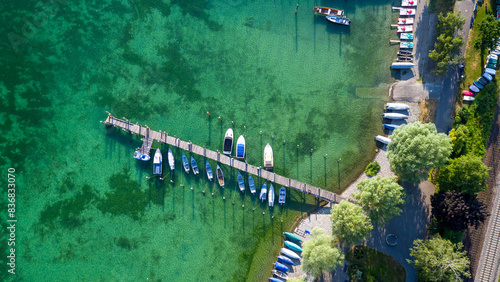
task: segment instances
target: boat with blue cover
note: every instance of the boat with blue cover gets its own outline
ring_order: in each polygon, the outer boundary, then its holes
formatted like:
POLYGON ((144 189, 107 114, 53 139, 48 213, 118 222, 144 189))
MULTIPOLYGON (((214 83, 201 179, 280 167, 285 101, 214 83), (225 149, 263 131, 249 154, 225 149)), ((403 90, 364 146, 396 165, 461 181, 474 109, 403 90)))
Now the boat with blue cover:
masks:
POLYGON ((483 85, 477 81, 475 80, 474 79, 473 83, 477 88, 481 90, 482 89, 484 88, 484 85, 483 85))
POLYGON ((474 93, 479 93, 480 89, 474 85, 470 85, 469 88, 470 91, 474 93))
POLYGON ((261 188, 260 195, 259 194, 259 199, 261 199, 261 201, 265 201, 267 196, 267 185, 268 184, 264 183, 261 188))
POLYGON ((298 259, 296 260, 300 259, 300 256, 296 253, 293 251, 289 249, 283 248, 281 248, 281 253, 288 257, 292 259, 298 259))
POLYGON ((278 262, 275 262, 274 267, 278 270, 286 272, 290 269, 285 265, 278 262))
POLYGON ((483 75, 482 76, 487 80, 490 82, 491 82, 493 78, 492 77, 491 75, 487 73, 483 73, 483 75))
POLYGON ((168 161, 170 169, 171 170, 173 171, 175 168, 175 162, 173 154, 170 148, 168 150, 168 161))
POLYGON ((186 172, 187 173, 189 174, 189 171, 190 169, 188 160, 184 153, 182 155, 182 161, 184 169, 186 172))
POLYGON ((191 165, 194 175, 198 175, 199 173, 199 169, 197 165, 196 161, 192 155, 191 158, 191 165))
POLYGON ((294 241, 301 242, 303 241, 302 238, 301 238, 297 235, 293 233, 287 232, 282 233, 289 239, 294 241))
POLYGON ((298 245, 290 241, 285 241, 285 246, 289 248, 294 251, 298 252, 302 252, 302 248, 298 245))
POLYGON ((244 180, 239 170, 238 172, 238 176, 237 181, 238 179, 238 185, 241 192, 244 192, 245 191, 245 187, 244 180))
POLYGON ((281 187, 279 193, 279 204, 283 204, 285 203, 286 193, 286 189, 283 187, 281 187))
POLYGON ((206 167, 207 177, 209 181, 212 181, 213 179, 213 172, 210 164, 207 159, 206 163, 206 167))
POLYGON ((256 193, 255 184, 253 179, 251 175, 249 174, 248 176, 249 188, 252 194, 255 194, 256 193))
POLYGON ((395 129, 400 127, 400 125, 392 124, 383 124, 384 127, 389 130, 395 130, 395 129))
POLYGON ((489 82, 487 79, 482 76, 478 78, 477 81, 483 85, 486 86, 489 82))
POLYGON ((245 157, 245 146, 246 148, 245 140, 243 136, 244 135, 240 135, 237 141, 236 150, 236 158, 240 160, 243 160, 245 157))
POLYGON ((273 277, 270 277, 269 280, 271 282, 283 282, 283 280, 273 277))
POLYGON ((283 263, 287 265, 295 265, 293 261, 289 258, 285 256, 281 255, 278 255, 278 261, 281 263, 283 263))

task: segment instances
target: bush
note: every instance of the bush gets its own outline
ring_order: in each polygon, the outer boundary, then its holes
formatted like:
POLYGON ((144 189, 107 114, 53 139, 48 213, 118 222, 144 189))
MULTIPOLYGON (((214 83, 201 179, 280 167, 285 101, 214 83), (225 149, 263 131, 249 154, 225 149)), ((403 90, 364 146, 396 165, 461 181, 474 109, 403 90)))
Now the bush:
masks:
POLYGON ((379 163, 376 161, 368 164, 365 170, 365 173, 369 176, 373 176, 377 174, 381 167, 379 163))

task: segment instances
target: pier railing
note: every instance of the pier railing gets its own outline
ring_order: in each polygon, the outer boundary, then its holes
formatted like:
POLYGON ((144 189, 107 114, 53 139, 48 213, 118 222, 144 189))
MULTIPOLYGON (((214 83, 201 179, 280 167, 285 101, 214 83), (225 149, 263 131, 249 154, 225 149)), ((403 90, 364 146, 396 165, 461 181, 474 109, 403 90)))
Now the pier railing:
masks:
MULTIPOLYGON (((133 124, 126 119, 118 119, 108 112, 108 117, 103 123, 107 125, 111 125, 122 129, 131 133, 144 136, 143 141, 149 144, 150 140, 155 140, 161 143, 165 143, 182 149, 189 152, 214 160, 220 163, 257 176, 277 184, 297 190, 314 196, 321 199, 331 202, 336 203, 340 202, 343 198, 332 192, 286 177, 277 174, 249 164, 231 157, 195 144, 181 140, 179 138, 170 136, 164 132, 151 130, 149 127, 137 124, 133 124)), ((148 154, 150 152, 141 152, 148 154)))

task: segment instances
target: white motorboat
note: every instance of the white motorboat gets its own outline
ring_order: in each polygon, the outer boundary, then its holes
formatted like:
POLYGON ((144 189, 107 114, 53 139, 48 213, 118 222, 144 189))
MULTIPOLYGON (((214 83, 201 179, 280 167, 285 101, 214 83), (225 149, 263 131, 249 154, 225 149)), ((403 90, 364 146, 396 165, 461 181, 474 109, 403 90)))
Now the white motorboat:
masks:
POLYGON ((233 132, 232 128, 229 128, 226 132, 225 134, 223 146, 223 153, 231 156, 233 144, 233 132))
POLYGON ((170 170, 174 170, 175 168, 175 162, 173 154, 170 148, 168 150, 168 161, 170 169, 170 170))
POLYGON ((159 148, 158 148, 155 153, 153 161, 153 171, 154 175, 161 176, 162 174, 162 154, 159 148))
POLYGON ((273 152, 272 148, 268 142, 264 150, 264 168, 267 169, 273 169, 274 164, 273 157, 273 152))

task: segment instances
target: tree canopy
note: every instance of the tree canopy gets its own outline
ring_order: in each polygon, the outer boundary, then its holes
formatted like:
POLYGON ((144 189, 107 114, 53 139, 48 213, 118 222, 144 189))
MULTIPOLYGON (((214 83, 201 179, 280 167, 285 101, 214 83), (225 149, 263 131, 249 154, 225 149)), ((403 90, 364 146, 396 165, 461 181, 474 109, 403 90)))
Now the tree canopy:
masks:
POLYGON ((451 138, 452 148, 452 156, 458 157, 465 153, 466 153, 466 147, 467 137, 469 133, 469 132, 466 126, 462 124, 461 124, 455 129, 455 128, 451 129, 449 133, 449 137, 451 138))
POLYGON ((451 159, 448 165, 442 168, 439 173, 438 182, 439 191, 449 191, 454 190, 469 194, 475 194, 486 189, 489 169, 482 161, 480 158, 470 154, 454 159, 451 159))
POLYGON ((464 42, 463 36, 457 36, 456 34, 458 30, 462 30, 465 20, 460 13, 456 14, 450 12, 444 16, 441 12, 438 16, 438 20, 436 25, 436 29, 438 36, 433 50, 430 50, 429 57, 437 63, 437 65, 433 71, 436 75, 440 75, 446 72, 452 65, 457 64, 460 58, 460 48, 463 46, 464 42))
POLYGON ((303 243, 303 250, 302 254, 303 260, 302 268, 306 273, 315 277, 316 278, 320 276, 323 271, 330 271, 343 264, 344 256, 339 248, 333 246, 334 242, 333 237, 326 234, 324 229, 317 227, 312 230, 311 239, 303 243))
POLYGON ((406 260, 410 263, 413 264, 418 272, 419 281, 462 281, 462 277, 470 277, 470 274, 468 270, 470 262, 466 251, 462 251, 463 247, 462 243, 454 244, 450 241, 437 236, 429 240, 425 241, 418 239, 413 242, 413 246, 410 250, 410 255, 414 260, 406 260))
POLYGON ((431 196, 432 215, 439 222, 440 226, 453 230, 459 231, 464 230, 469 226, 477 226, 486 219, 487 213, 487 209, 482 203, 478 201, 475 195, 462 194, 462 193, 455 191, 451 191, 447 192, 441 192, 431 196))
POLYGON ((369 218, 362 209, 362 207, 344 200, 343 200, 338 204, 332 206, 330 217, 333 223, 332 226, 332 234, 341 241, 339 242, 353 245, 365 239, 366 236, 373 228, 369 218))
POLYGON ((477 30, 479 31, 479 35, 475 42, 475 48, 484 50, 488 48, 493 49, 499 43, 500 31, 500 21, 497 20, 493 14, 487 14, 477 25, 477 30))
POLYGON ((381 223, 389 221, 393 216, 398 215, 402 212, 401 207, 404 203, 405 193, 403 188, 396 181, 396 177, 377 177, 371 179, 359 181, 357 185, 358 192, 354 192, 353 196, 368 214, 372 220, 381 223))
POLYGON ((435 167, 440 167, 444 165, 451 153, 452 149, 450 139, 446 134, 438 133, 434 124, 430 123, 423 124, 418 121, 408 124, 396 129, 391 136, 392 141, 388 146, 388 151, 387 155, 391 165, 391 169, 404 180, 413 183, 417 183, 424 179, 426 179, 430 170, 435 167))

